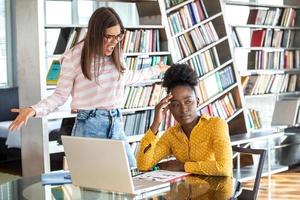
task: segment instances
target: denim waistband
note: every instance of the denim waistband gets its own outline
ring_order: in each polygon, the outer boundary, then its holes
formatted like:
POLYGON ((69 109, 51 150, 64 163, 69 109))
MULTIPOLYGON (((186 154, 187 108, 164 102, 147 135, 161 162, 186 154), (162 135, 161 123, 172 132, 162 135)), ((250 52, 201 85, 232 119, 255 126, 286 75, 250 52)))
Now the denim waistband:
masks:
POLYGON ((121 115, 121 110, 119 109, 113 109, 109 110, 101 109, 82 110, 79 109, 77 112, 78 112, 78 115, 83 114, 91 116, 95 116, 95 117, 99 116, 114 117, 121 117, 122 113, 121 115))

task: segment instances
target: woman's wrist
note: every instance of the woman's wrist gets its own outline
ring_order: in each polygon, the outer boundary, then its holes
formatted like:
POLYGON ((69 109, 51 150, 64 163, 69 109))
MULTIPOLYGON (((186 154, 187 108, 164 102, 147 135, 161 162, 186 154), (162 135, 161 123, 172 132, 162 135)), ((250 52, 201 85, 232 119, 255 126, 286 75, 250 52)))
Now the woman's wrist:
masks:
POLYGON ((159 130, 160 123, 156 123, 154 121, 150 127, 151 131, 156 135, 158 132, 158 128, 159 130))
POLYGON ((30 108, 30 115, 31 117, 35 117, 36 116, 36 112, 34 108, 32 107, 28 107, 29 110, 30 108))

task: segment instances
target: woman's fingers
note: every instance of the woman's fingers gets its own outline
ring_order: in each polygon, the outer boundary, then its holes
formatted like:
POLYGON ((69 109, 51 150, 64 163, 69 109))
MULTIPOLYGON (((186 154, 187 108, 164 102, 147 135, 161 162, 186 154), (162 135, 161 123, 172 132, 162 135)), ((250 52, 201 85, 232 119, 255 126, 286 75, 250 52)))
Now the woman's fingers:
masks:
POLYGON ((24 123, 24 121, 20 121, 20 122, 16 124, 16 126, 14 130, 20 130, 24 123))
POLYGON ((11 131, 19 130, 20 126, 21 123, 21 125, 25 123, 23 121, 19 116, 10 124, 9 129, 11 131))
POLYGON ((13 109, 12 107, 11 112, 15 112, 19 113, 20 111, 20 109, 14 108, 13 109))
POLYGON ((32 108, 24 108, 18 109, 14 108, 10 110, 12 111, 10 112, 18 112, 19 114, 15 120, 10 124, 9 129, 10 131, 19 130, 24 124, 26 125, 29 118, 34 115, 32 108))
POLYGON ((158 105, 160 106, 158 107, 165 107, 169 105, 170 104, 170 100, 172 97, 171 93, 170 95, 169 93, 167 96, 162 99, 158 105))

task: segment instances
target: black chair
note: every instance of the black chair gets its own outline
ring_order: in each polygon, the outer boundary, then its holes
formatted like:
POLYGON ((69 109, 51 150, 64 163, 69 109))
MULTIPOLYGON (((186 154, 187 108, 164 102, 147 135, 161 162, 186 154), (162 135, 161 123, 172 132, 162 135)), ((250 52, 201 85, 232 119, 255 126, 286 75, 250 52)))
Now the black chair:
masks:
POLYGON ((242 147, 232 147, 232 150, 235 152, 243 154, 258 155, 260 155, 259 161, 255 178, 254 187, 253 185, 253 190, 244 189, 243 187, 241 194, 238 195, 236 199, 241 200, 256 200, 258 194, 260 182, 261 177, 263 169, 265 157, 266 157, 266 150, 262 149, 240 148, 242 147))
POLYGON ((0 89, 0 122, 3 121, 10 121, 15 119, 17 115, 17 113, 13 113, 9 110, 12 108, 18 108, 19 106, 18 92, 18 88, 16 87, 12 87, 14 88, 4 88, 0 89))

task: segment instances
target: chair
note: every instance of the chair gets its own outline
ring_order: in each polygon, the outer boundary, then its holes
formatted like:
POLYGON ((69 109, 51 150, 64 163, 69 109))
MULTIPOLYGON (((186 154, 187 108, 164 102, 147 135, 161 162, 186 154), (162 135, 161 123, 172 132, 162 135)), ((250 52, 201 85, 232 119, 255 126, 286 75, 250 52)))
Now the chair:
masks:
POLYGON ((9 110, 12 108, 18 108, 19 106, 18 92, 18 88, 16 87, 12 87, 14 88, 4 88, 0 89, 0 122, 3 121, 10 121, 15 119, 17 115, 17 113, 13 113, 9 110))
POLYGON ((253 190, 243 189, 242 190, 241 194, 236 198, 239 200, 256 200, 258 193, 260 182, 261 177, 263 169, 265 157, 266 157, 266 150, 262 149, 255 149, 236 147, 232 147, 232 150, 235 152, 243 154, 258 155, 260 155, 259 161, 255 178, 254 187, 253 185, 253 190))

